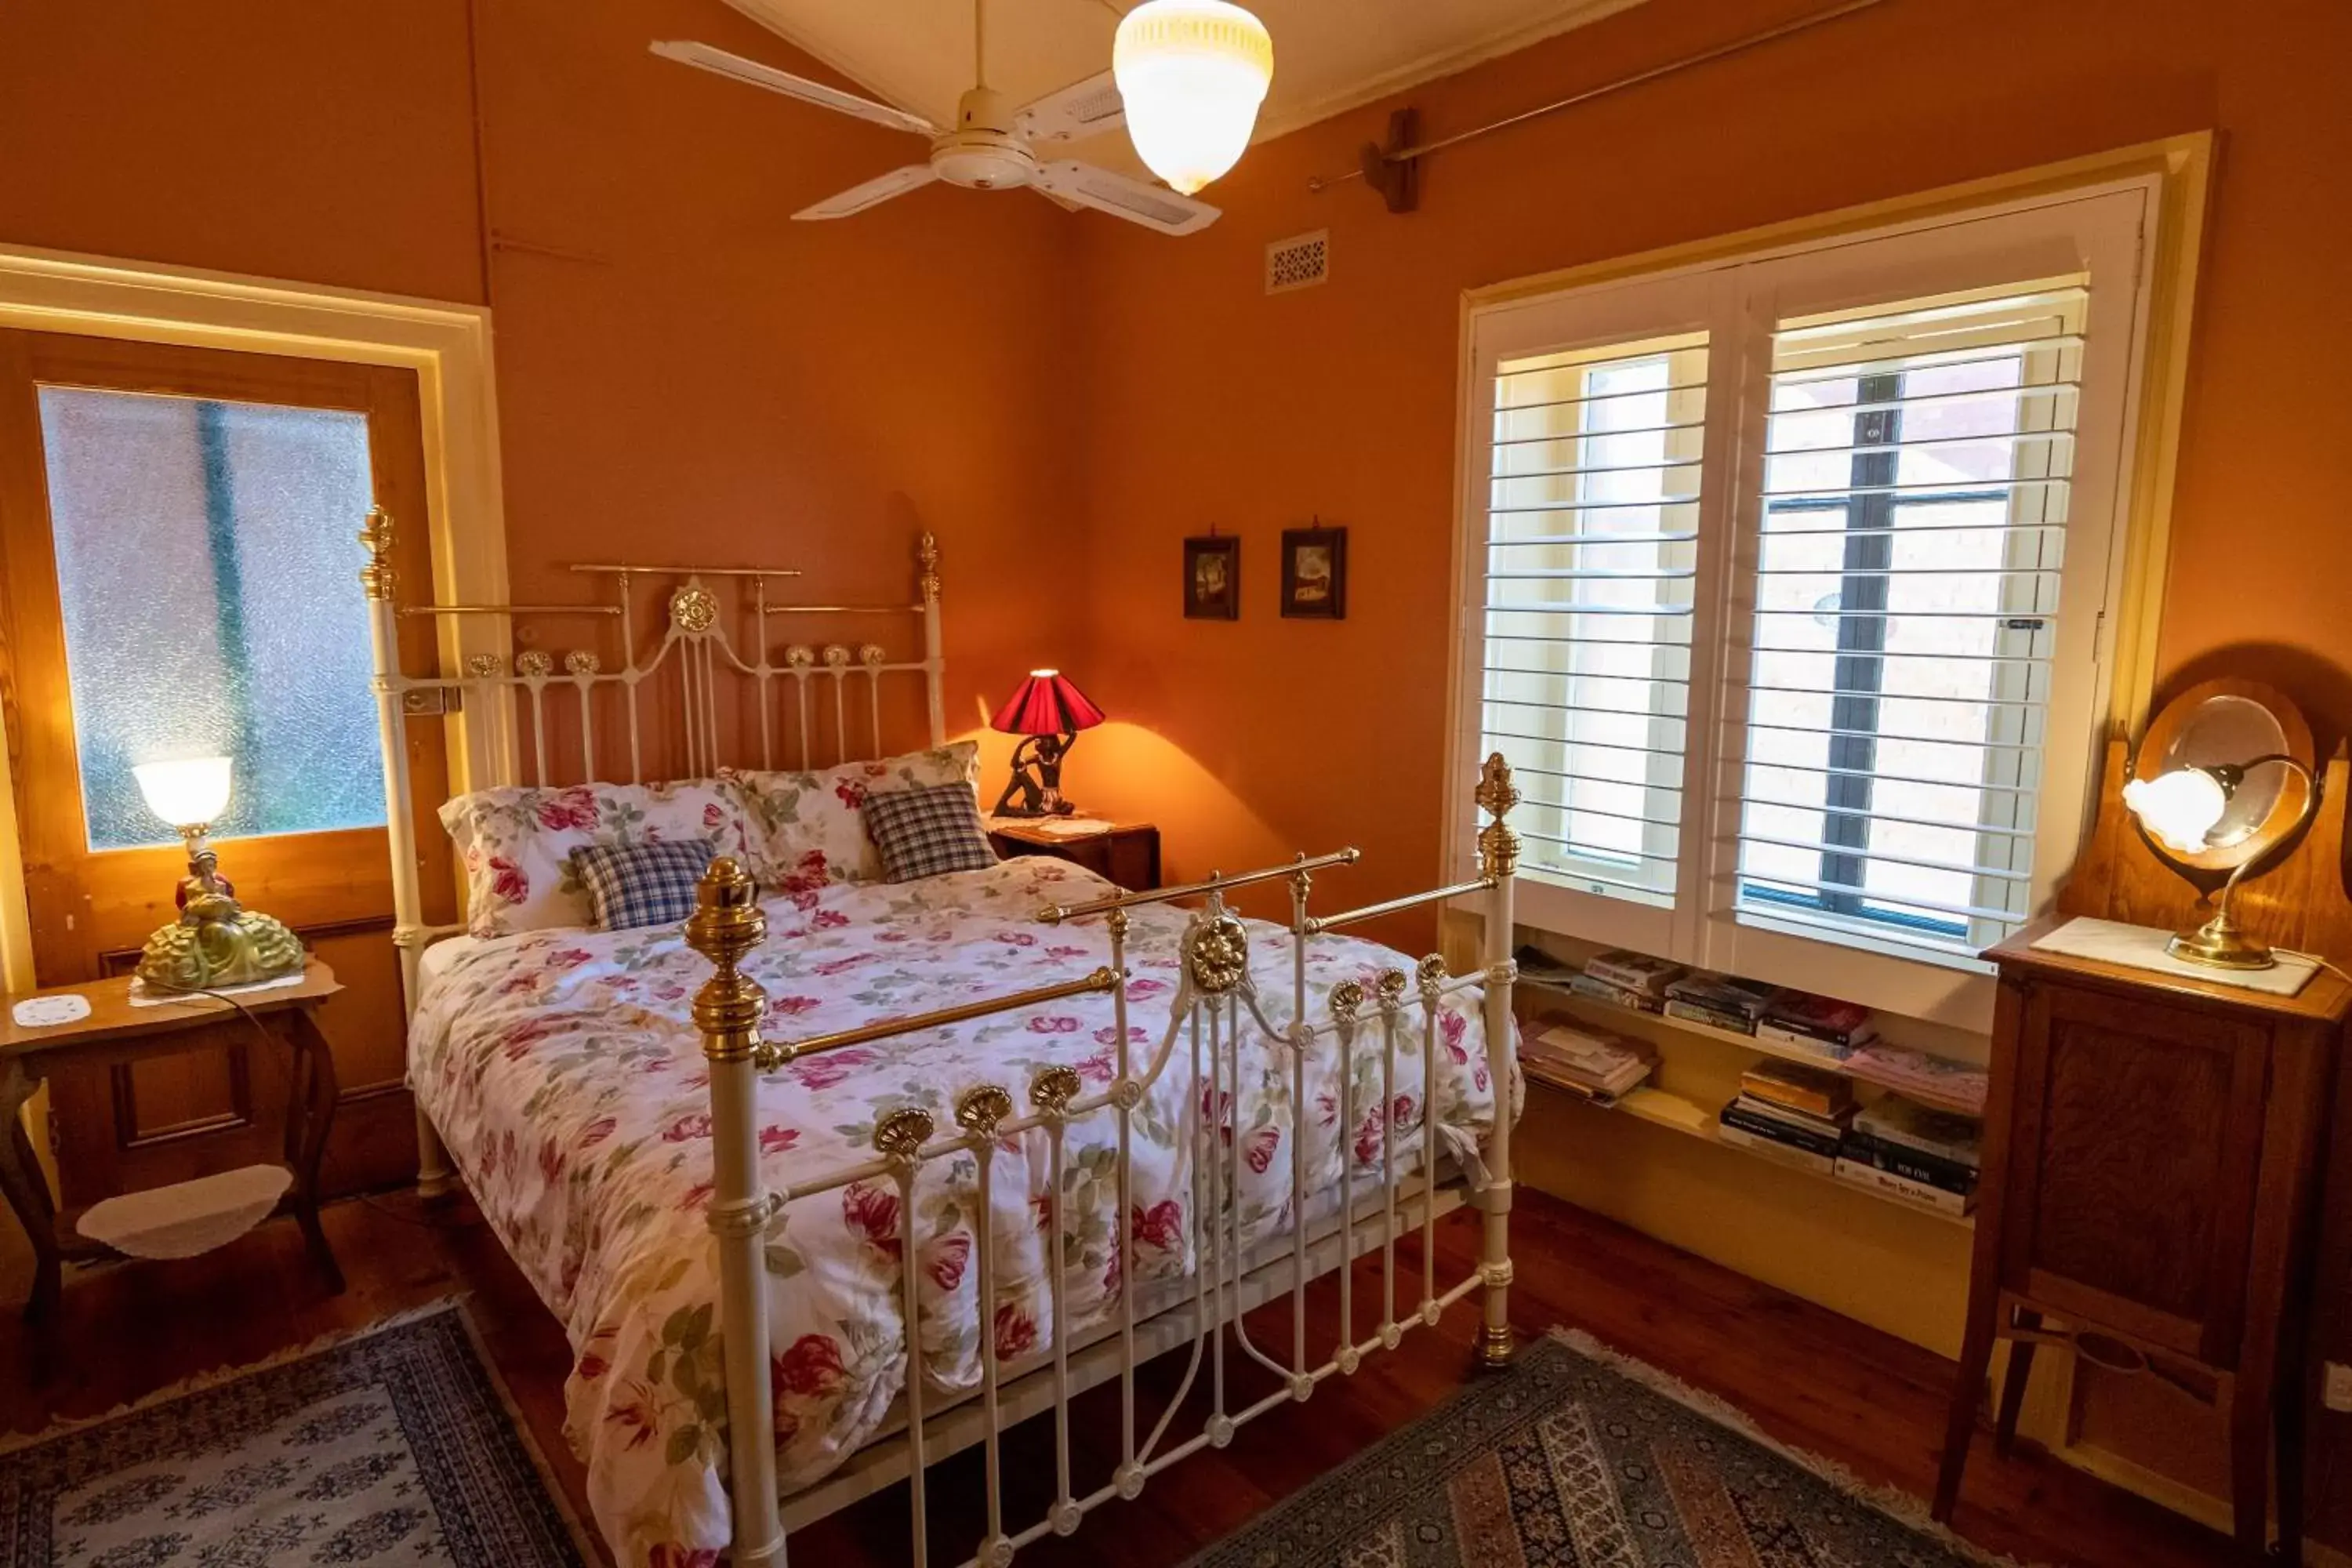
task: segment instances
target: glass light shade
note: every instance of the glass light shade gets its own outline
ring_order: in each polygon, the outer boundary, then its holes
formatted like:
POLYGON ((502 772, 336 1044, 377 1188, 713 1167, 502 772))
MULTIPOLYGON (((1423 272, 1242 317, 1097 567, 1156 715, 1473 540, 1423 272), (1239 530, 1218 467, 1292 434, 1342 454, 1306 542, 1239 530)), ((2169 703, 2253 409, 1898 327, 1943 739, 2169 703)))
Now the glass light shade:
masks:
POLYGON ((152 763, 137 766, 132 770, 148 807, 167 825, 180 828, 214 823, 221 818, 230 797, 232 762, 229 757, 216 756, 152 763))
POLYGON ((2134 779, 2126 782, 2122 794, 2125 805, 2134 812, 2151 835, 2178 854, 2197 854, 2208 847, 2209 836, 2227 810, 2229 796, 2221 783, 2203 768, 2181 767, 2150 780, 2134 779))
POLYGON ((1246 148, 1274 70, 1271 37, 1255 15, 1224 0, 1148 0, 1123 16, 1115 37, 1113 68, 1131 141, 1143 163, 1177 192, 1190 195, 1230 170, 1246 148))

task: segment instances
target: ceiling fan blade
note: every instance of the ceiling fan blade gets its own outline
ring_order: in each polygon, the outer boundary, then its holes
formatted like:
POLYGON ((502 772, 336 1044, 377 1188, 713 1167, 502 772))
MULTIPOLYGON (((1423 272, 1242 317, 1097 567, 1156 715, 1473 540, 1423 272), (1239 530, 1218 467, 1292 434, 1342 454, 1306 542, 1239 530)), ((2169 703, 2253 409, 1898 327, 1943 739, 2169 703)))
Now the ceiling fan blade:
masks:
POLYGON ((1034 143, 1057 143, 1079 140, 1124 125, 1124 105, 1111 72, 1107 70, 1038 99, 1015 111, 1014 126, 1034 143))
POLYGON ((793 214, 794 220, 814 221, 849 216, 935 181, 937 176, 929 163, 905 166, 843 192, 793 214))
POLYGON ((1206 227, 1221 216, 1221 210, 1157 185, 1072 160, 1065 160, 1041 165, 1033 183, 1046 193, 1171 235, 1186 235, 1206 227))
POLYGON ((939 128, 919 115, 827 86, 699 42, 667 39, 651 44, 651 51, 658 56, 806 102, 892 128, 927 136, 940 135, 939 128))

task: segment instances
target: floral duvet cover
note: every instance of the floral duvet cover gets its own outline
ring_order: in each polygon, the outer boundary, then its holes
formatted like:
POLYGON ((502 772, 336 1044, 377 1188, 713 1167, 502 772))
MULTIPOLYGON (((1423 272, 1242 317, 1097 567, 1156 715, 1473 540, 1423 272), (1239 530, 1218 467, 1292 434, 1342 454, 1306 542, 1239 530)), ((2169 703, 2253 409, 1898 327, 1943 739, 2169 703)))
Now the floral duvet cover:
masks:
MULTIPOLYGON (((688 1006, 709 968, 672 928, 626 931, 539 931, 482 942, 449 963, 412 1022, 410 1077, 491 1226, 569 1332, 577 1360, 567 1387, 567 1435, 586 1463, 596 1522, 624 1563, 695 1568, 729 1542, 716 1254, 703 1218, 713 1179, 707 1077, 688 1006)), ((918 1247, 922 1287, 914 1326, 929 1385, 956 1392, 976 1384, 983 1331, 1005 1365, 1047 1349, 1051 1227, 1066 1235, 1066 1294, 1074 1333, 1115 1313, 1126 1262, 1117 1255, 1114 1116, 1106 1110, 1071 1123, 1064 1192, 1051 1192, 1043 1131, 1005 1142, 993 1160, 994 1300, 977 1301, 975 1161, 929 1161, 918 1179, 910 1224, 892 1183, 860 1183, 793 1203, 766 1245, 776 1444, 786 1489, 813 1483, 877 1430, 908 1375, 899 1249, 918 1247)), ((744 964, 769 994, 772 1037, 830 1031, 1083 974, 1109 956, 1101 925, 1043 926, 1035 910, 1113 891, 1092 874, 1057 860, 1030 858, 911 883, 834 885, 771 900, 769 939, 744 964)), ((1068 1064, 1095 1093, 1116 1071, 1110 998, 1092 995, 798 1062, 760 1082, 761 1146, 769 1185, 808 1181, 870 1159, 877 1119, 912 1103, 950 1128, 956 1095, 981 1081, 1005 1085, 1023 1104, 1034 1073, 1068 1064)), ((1241 1140, 1241 1217, 1245 1245, 1288 1229, 1293 1119, 1287 1057, 1245 1026, 1239 1095, 1196 1086, 1184 1037, 1134 1119, 1132 1204, 1138 1279, 1185 1273, 1194 1128, 1241 1140)), ((1381 1104, 1380 1029, 1361 1030, 1352 1065, 1356 1124, 1339 1140, 1339 1047, 1326 1037, 1307 1068, 1310 1194, 1337 1185, 1339 1142, 1377 1179, 1383 1139, 1396 1137, 1399 1173, 1412 1165, 1424 1109, 1416 1006, 1389 1103, 1381 1104)), ((1442 1146, 1463 1150, 1492 1120, 1494 1102, 1475 991, 1445 999, 1434 1096, 1442 1146)), ((1129 942, 1130 1050, 1139 1075, 1166 1028, 1185 912, 1153 905, 1136 910, 1129 942)), ((1411 963, 1375 943, 1327 935, 1309 945, 1310 1017, 1321 1017, 1330 986, 1411 963)), ((1289 937, 1280 928, 1251 924, 1251 964, 1267 1016, 1286 1023, 1291 1002, 1289 937)))

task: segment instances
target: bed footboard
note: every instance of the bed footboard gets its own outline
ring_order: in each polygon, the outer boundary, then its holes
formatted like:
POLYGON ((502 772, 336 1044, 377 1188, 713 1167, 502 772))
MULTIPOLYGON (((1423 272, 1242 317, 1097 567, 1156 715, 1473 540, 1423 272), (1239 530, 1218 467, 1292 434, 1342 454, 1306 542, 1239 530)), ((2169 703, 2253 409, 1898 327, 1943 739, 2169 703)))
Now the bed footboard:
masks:
MULTIPOLYGON (((975 1170, 977 1300, 992 1301, 997 1268, 991 1189, 1003 1142, 1036 1130, 1045 1136, 1050 1192, 1064 1191, 1066 1132, 1073 1121, 1108 1110, 1116 1120, 1117 1306, 1095 1342, 1115 1343, 1121 1406, 1118 1455, 1108 1482, 1079 1493, 1072 1478, 1073 1327, 1067 1314, 1065 1226, 1049 1227, 1050 1337, 1009 1370, 1050 1384, 1055 1449, 1055 1498, 1044 1519, 1018 1527, 1003 1519, 1001 1460, 1008 1373, 992 1333, 980 1333, 978 1404, 986 1488, 986 1531, 969 1563, 1002 1565, 1030 1541, 1075 1531, 1094 1508, 1140 1494, 1151 1476, 1204 1447, 1224 1447, 1240 1425, 1312 1394, 1473 1293, 1482 1294, 1476 1363, 1500 1367, 1513 1352, 1508 1321, 1512 1025, 1512 889, 1519 841, 1506 819, 1518 797, 1501 755, 1488 758, 1475 797, 1486 813, 1476 879, 1318 919, 1307 912, 1315 871, 1357 859, 1353 849, 1196 884, 1042 911, 1048 922, 1101 918, 1111 963, 1066 982, 786 1044, 761 1039, 765 996, 740 964, 766 937, 751 879, 731 859, 716 860, 701 882, 686 938, 715 968, 692 1004, 709 1069, 715 1166, 709 1220, 719 1254, 735 1563, 782 1563, 762 1238, 788 1201, 866 1182, 893 1183, 910 1226, 917 1176, 931 1161, 971 1160, 975 1170), (977 1084, 955 1098, 951 1129, 912 1104, 879 1117, 871 1161, 775 1192, 761 1183, 754 1100, 758 1077, 802 1058, 1088 994, 1112 998, 1115 1070, 1108 1087, 1091 1094, 1070 1067, 1047 1067, 1024 1086, 977 1084), (1217 1199, 1242 1187, 1239 1109, 1244 1037, 1269 1039, 1286 1060, 1292 1108, 1306 1106, 1307 1062, 1336 1045, 1338 1194, 1309 1194, 1306 1116, 1294 1115, 1287 1231, 1291 1338, 1286 1357, 1255 1343, 1243 1319, 1247 1254, 1240 1203, 1217 1199), (1189 1363, 1179 1390, 1147 1431, 1140 1420, 1133 1150, 1138 1109, 1167 1074, 1183 1072, 1184 1104, 1219 1107, 1215 1116, 1186 1111, 1191 1184, 1181 1255, 1190 1258, 1189 1363), (1465 1279, 1441 1287, 1433 1246, 1440 1152, 1433 1091, 1445 997, 1482 987, 1487 1073, 1496 1102, 1471 1199, 1482 1215, 1480 1261, 1465 1279), (1324 1018, 1308 1018, 1307 944, 1325 930, 1465 897, 1480 899, 1486 923, 1480 968, 1457 977, 1433 953, 1410 979, 1401 969, 1332 987, 1324 1018), (1174 996, 1162 1031, 1131 1047, 1126 955, 1132 908, 1193 898, 1203 900, 1184 931, 1174 996), (1268 1017, 1250 972, 1248 929, 1223 904, 1227 889, 1273 879, 1289 882, 1292 1010, 1286 1022, 1268 1017), (1376 1052, 1381 1101, 1377 1173, 1360 1174, 1348 1143, 1358 1117, 1355 1067, 1376 1052), (1310 1255, 1338 1262, 1338 1322, 1328 1356, 1308 1355, 1310 1255), (1416 1130, 1393 1125, 1398 1061, 1417 1053, 1424 1092, 1416 1130), (1381 1260, 1377 1321, 1365 1334, 1350 1259, 1378 1248, 1381 1260), (1274 1391, 1244 1405, 1229 1399, 1228 1363, 1235 1356, 1255 1363, 1276 1379, 1274 1391), (1179 1440, 1170 1429, 1204 1371, 1211 1412, 1198 1431, 1179 1440), (1401 1216, 1419 1223, 1419 1270, 1399 1302, 1401 1216), (1311 1247, 1310 1197, 1338 1202, 1311 1247)), ((928 1565, 926 1379, 910 1366, 904 1394, 914 1564, 928 1565)), ((910 1355, 919 1355, 919 1247, 900 1247, 902 1308, 910 1355)))

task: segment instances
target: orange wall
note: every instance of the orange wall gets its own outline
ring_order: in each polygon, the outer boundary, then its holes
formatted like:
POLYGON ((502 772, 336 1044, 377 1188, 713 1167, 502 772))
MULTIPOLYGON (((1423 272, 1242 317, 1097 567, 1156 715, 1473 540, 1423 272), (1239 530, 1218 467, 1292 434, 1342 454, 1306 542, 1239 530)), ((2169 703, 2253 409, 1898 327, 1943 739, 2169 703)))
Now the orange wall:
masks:
MULTIPOLYGON (((1439 870, 1460 294, 1466 289, 2203 128, 2222 132, 2219 189, 2197 329, 2161 661, 2168 671, 2231 643, 2282 644, 2261 658, 2342 728, 2351 719, 2352 403, 2336 369, 2352 356, 2352 307, 2342 260, 2352 234, 2352 121, 2342 97, 2352 13, 2337 0, 2299 0, 2247 10, 2168 0, 1895 0, 1881 9, 1437 155, 1424 165, 1421 211, 1393 217, 1360 184, 1310 195, 1308 175, 1348 171, 1395 104, 1376 105, 1257 148, 1210 193, 1226 216, 1182 245, 1118 228, 1084 230, 1080 323, 1088 467, 1080 510, 1091 551, 1096 639, 1085 683, 1109 711, 1157 733, 1159 744, 1079 753, 1067 782, 1076 798, 1163 822, 1175 874, 1351 841, 1369 854, 1346 888, 1369 899, 1427 885, 1439 870), (1314 515, 1349 528, 1349 619, 1339 625, 1278 618, 1278 532, 1314 515), (1212 526, 1243 536, 1244 618, 1233 624, 1181 619, 1179 539, 1212 526), (1269 240, 1328 226, 1332 280, 1311 291, 1265 298, 1260 248, 1269 240), (1222 816, 1230 790, 1253 809, 1236 824, 1222 816), (1172 748, 1202 768, 1160 767, 1172 748)), ((1438 137, 1819 8, 1789 0, 1655 1, 1407 96, 1438 137)))
MULTIPOLYGON (((793 51, 713 0, 481 0, 478 68, 490 226, 504 243, 483 271, 467 6, 463 0, 235 0, 198 6, 170 0, 26 0, 0 6, 0 241, 494 306, 512 589, 519 599, 583 599, 591 590, 562 563, 597 558, 801 565, 812 594, 879 600, 910 592, 914 533, 933 528, 944 549, 951 729, 969 725, 977 692, 1002 696, 1026 668, 1065 656, 1052 634, 1083 563, 1068 553, 1046 578, 1073 477, 1050 413, 1069 368, 1066 334, 1049 325, 1066 292, 1076 218, 1037 199, 929 190, 847 223, 792 224, 792 210, 919 154, 919 142, 685 69, 646 52, 649 38, 692 36, 793 67, 793 51)), ((816 637, 864 641, 874 624, 807 627, 816 637)), ((882 640, 918 652, 911 624, 882 640)))

